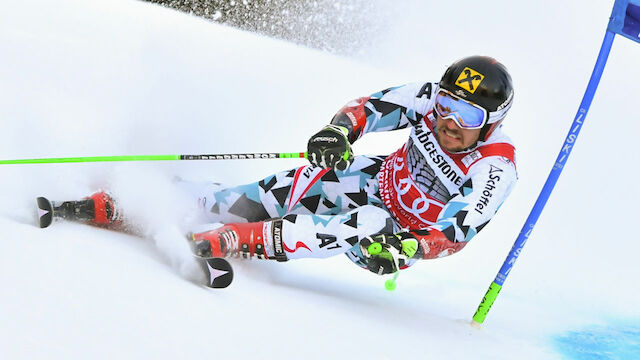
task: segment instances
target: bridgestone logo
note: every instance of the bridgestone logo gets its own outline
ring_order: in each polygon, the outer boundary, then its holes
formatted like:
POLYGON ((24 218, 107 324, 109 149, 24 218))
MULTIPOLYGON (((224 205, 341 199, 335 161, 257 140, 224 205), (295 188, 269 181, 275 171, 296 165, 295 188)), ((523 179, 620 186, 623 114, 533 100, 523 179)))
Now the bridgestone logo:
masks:
POLYGON ((462 176, 458 174, 454 168, 450 165, 445 157, 438 153, 438 149, 435 138, 432 137, 433 131, 423 129, 422 124, 419 125, 414 127, 416 137, 426 152, 426 153, 431 159, 434 165, 441 170, 442 174, 449 180, 458 186, 462 186, 462 176))

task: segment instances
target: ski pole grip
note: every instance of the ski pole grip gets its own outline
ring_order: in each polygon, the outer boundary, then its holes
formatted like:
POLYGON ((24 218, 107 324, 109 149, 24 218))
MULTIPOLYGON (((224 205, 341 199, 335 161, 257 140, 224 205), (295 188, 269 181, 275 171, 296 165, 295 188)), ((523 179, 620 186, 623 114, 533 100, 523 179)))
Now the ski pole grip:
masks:
POLYGON ((381 253, 382 251, 382 246, 380 243, 374 242, 367 248, 368 253, 372 255, 377 255, 381 253))

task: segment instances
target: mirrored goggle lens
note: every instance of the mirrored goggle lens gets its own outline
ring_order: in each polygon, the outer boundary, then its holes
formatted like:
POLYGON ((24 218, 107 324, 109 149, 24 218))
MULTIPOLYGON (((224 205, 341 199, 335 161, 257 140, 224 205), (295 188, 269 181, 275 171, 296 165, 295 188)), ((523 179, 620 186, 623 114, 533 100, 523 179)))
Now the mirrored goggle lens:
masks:
POLYGON ((455 121, 459 127, 467 129, 475 129, 480 128, 486 123, 486 111, 478 106, 467 102, 461 99, 456 98, 449 94, 441 90, 438 93, 436 97, 436 111, 443 119, 451 119, 455 121))

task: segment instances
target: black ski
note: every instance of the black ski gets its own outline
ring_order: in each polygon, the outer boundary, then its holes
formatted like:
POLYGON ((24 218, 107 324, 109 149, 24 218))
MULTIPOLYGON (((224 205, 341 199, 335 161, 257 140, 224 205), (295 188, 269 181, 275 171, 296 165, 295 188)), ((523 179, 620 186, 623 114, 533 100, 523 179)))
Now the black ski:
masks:
POLYGON ((230 285, 233 279, 233 271, 229 262, 222 258, 216 258, 210 257, 211 253, 210 245, 208 241, 195 241, 192 233, 186 234, 186 239, 188 242, 192 253, 203 270, 207 277, 207 281, 206 286, 214 288, 224 288, 230 285))
POLYGON ((206 281, 205 285, 211 288, 226 288, 233 282, 233 270, 229 262, 222 258, 202 258, 196 256, 196 260, 200 265, 201 268, 206 276, 206 281))
POLYGON ((49 200, 43 197, 37 197, 38 216, 39 224, 40 228, 45 228, 52 224, 53 218, 53 214, 54 212, 52 204, 49 200))
MULTIPOLYGON (((91 200, 86 200, 71 202, 65 202, 58 204, 52 202, 43 196, 36 199, 37 204, 38 220, 40 228, 46 228, 50 226, 55 218, 61 218, 83 220, 88 219, 93 215, 91 210, 93 205, 91 200)), ((220 258, 208 258, 199 256, 194 254, 195 257, 206 278, 205 286, 212 288, 226 288, 233 282, 233 270, 230 264, 227 260, 220 258)))
POLYGON ((94 201, 91 199, 87 199, 76 201, 53 202, 44 197, 37 197, 38 218, 40 228, 46 228, 57 218, 67 219, 73 221, 89 221, 95 218, 94 205, 94 201))

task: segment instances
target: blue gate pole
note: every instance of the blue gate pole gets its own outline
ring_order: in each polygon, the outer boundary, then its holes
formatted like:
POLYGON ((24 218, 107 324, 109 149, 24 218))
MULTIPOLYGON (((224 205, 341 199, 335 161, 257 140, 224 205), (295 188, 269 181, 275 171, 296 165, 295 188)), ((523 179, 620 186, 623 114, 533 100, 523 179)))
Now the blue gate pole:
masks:
POLYGON ((607 31, 604 38, 594 69, 581 103, 568 134, 552 169, 530 213, 513 246, 494 280, 488 290, 473 317, 472 325, 477 326, 484 322, 486 316, 529 237, 553 189, 570 154, 584 121, 594 96, 606 64, 609 53, 616 33, 607 31))

